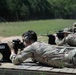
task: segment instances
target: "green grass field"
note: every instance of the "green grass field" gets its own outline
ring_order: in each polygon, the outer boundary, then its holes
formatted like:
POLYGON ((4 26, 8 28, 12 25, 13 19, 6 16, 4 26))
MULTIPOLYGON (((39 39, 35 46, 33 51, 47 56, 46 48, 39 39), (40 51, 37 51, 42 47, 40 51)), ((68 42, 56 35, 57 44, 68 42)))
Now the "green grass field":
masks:
POLYGON ((34 30, 38 35, 50 33, 54 33, 61 29, 65 28, 66 27, 71 27, 72 25, 76 20, 68 20, 58 19, 54 19, 52 20, 36 20, 32 21, 18 22, 10 22, 0 23, 0 36, 8 36, 21 35, 23 33, 28 30, 34 30))

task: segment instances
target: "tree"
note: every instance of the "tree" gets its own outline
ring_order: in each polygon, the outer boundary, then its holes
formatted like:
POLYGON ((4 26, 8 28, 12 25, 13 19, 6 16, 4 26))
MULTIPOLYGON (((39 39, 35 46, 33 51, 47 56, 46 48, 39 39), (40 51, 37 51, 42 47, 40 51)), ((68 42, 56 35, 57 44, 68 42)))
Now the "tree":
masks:
POLYGON ((5 22, 7 17, 8 11, 6 0, 0 0, 0 19, 3 19, 5 22))

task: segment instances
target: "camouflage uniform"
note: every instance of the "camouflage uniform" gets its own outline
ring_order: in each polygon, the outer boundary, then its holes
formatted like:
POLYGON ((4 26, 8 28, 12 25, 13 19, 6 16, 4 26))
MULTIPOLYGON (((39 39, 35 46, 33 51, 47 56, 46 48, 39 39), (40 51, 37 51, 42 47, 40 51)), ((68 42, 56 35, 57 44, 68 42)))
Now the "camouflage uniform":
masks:
MULTIPOLYGON (((65 48, 59 49, 55 46, 50 45, 45 43, 39 42, 34 42, 34 43, 25 48, 23 51, 18 54, 17 55, 12 53, 10 57, 11 61, 15 64, 17 64, 21 63, 28 58, 30 58, 30 57, 43 64, 56 67, 62 67, 67 66, 66 63, 70 64, 68 63, 73 60, 72 57, 73 59, 74 54, 75 56, 76 50, 74 50, 74 53, 69 51, 68 55, 67 52, 65 48), (69 55, 70 53, 71 55, 72 56, 69 55)), ((75 57, 74 59, 75 60, 75 57)), ((75 61, 74 62, 76 63, 75 61)))
POLYGON ((67 45, 68 47, 68 45, 64 40, 66 36, 67 38, 67 35, 72 34, 74 33, 67 28, 66 28, 62 31, 63 37, 64 38, 59 38, 58 35, 55 35, 55 41, 56 45, 67 45))
POLYGON ((70 34, 62 39, 63 40, 58 40, 56 37, 56 41, 55 39, 57 45, 64 45, 68 44, 70 46, 76 46, 76 34, 74 33, 75 34, 70 34))

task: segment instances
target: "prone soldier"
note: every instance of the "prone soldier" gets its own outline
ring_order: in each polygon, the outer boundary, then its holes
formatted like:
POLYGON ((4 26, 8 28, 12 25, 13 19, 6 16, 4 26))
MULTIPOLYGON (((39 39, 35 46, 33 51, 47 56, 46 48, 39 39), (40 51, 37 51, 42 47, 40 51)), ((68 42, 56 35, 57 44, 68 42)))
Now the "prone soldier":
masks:
POLYGON ((57 35, 55 40, 57 45, 61 46, 62 45, 66 45, 67 43, 67 45, 76 47, 76 33, 73 33, 69 31, 65 30, 63 31, 64 33, 64 38, 61 40, 56 40, 58 39, 57 35))
POLYGON ((56 67, 62 67, 67 66, 66 62, 70 65, 71 64, 75 66, 76 61, 75 63, 76 57, 75 58, 76 54, 76 49, 73 50, 68 52, 68 53, 67 55, 67 50, 65 48, 59 49, 55 46, 42 42, 38 42, 37 39, 37 35, 34 31, 30 30, 26 32, 25 32, 23 36, 24 38, 23 37, 24 43, 26 46, 24 49, 25 50, 23 50, 18 54, 16 54, 13 48, 13 42, 11 46, 8 42, 8 44, 10 48, 11 55, 10 58, 13 64, 20 64, 21 63, 28 58, 30 58, 30 57, 36 60, 36 61, 45 65, 56 67), (71 58, 70 56, 71 54, 71 58))
MULTIPOLYGON (((70 28, 64 28, 63 30, 59 30, 57 33, 53 34, 47 34, 42 36, 46 36, 50 39, 48 39, 48 44, 54 45, 58 45, 59 40, 60 41, 69 34, 73 33, 71 34, 76 33, 76 22, 72 24, 74 25, 70 28)), ((64 44, 65 46, 65 43, 64 44)), ((62 45, 62 44, 61 43, 61 45, 62 45)), ((68 44, 67 45, 68 47, 68 44)), ((70 46, 70 45, 69 44, 69 46, 70 46)))
MULTIPOLYGON (((60 39, 58 36, 58 35, 55 36, 55 43, 60 46, 60 45, 66 45, 66 46, 76 46, 75 42, 76 42, 74 38, 75 38, 76 35, 76 22, 75 23, 73 23, 73 26, 71 28, 65 28, 63 29, 62 34, 63 35, 63 38, 60 39), (65 41, 64 41, 65 38, 65 41), (67 38, 67 39, 66 38, 67 38), (63 40, 62 40, 63 39, 63 40)), ((60 34, 59 34, 60 35, 60 34)), ((61 36, 60 37, 61 37, 61 36)))

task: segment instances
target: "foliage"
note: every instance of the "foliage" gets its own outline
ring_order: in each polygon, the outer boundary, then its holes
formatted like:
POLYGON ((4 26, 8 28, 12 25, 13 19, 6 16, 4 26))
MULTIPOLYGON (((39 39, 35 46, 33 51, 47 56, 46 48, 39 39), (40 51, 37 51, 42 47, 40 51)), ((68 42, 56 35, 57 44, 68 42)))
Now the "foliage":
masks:
POLYGON ((56 18, 71 19, 76 19, 76 14, 75 16, 76 12, 75 9, 76 11, 76 0, 0 0, 0 21, 22 21, 20 20, 24 21, 26 20, 41 19, 52 19, 56 18))

